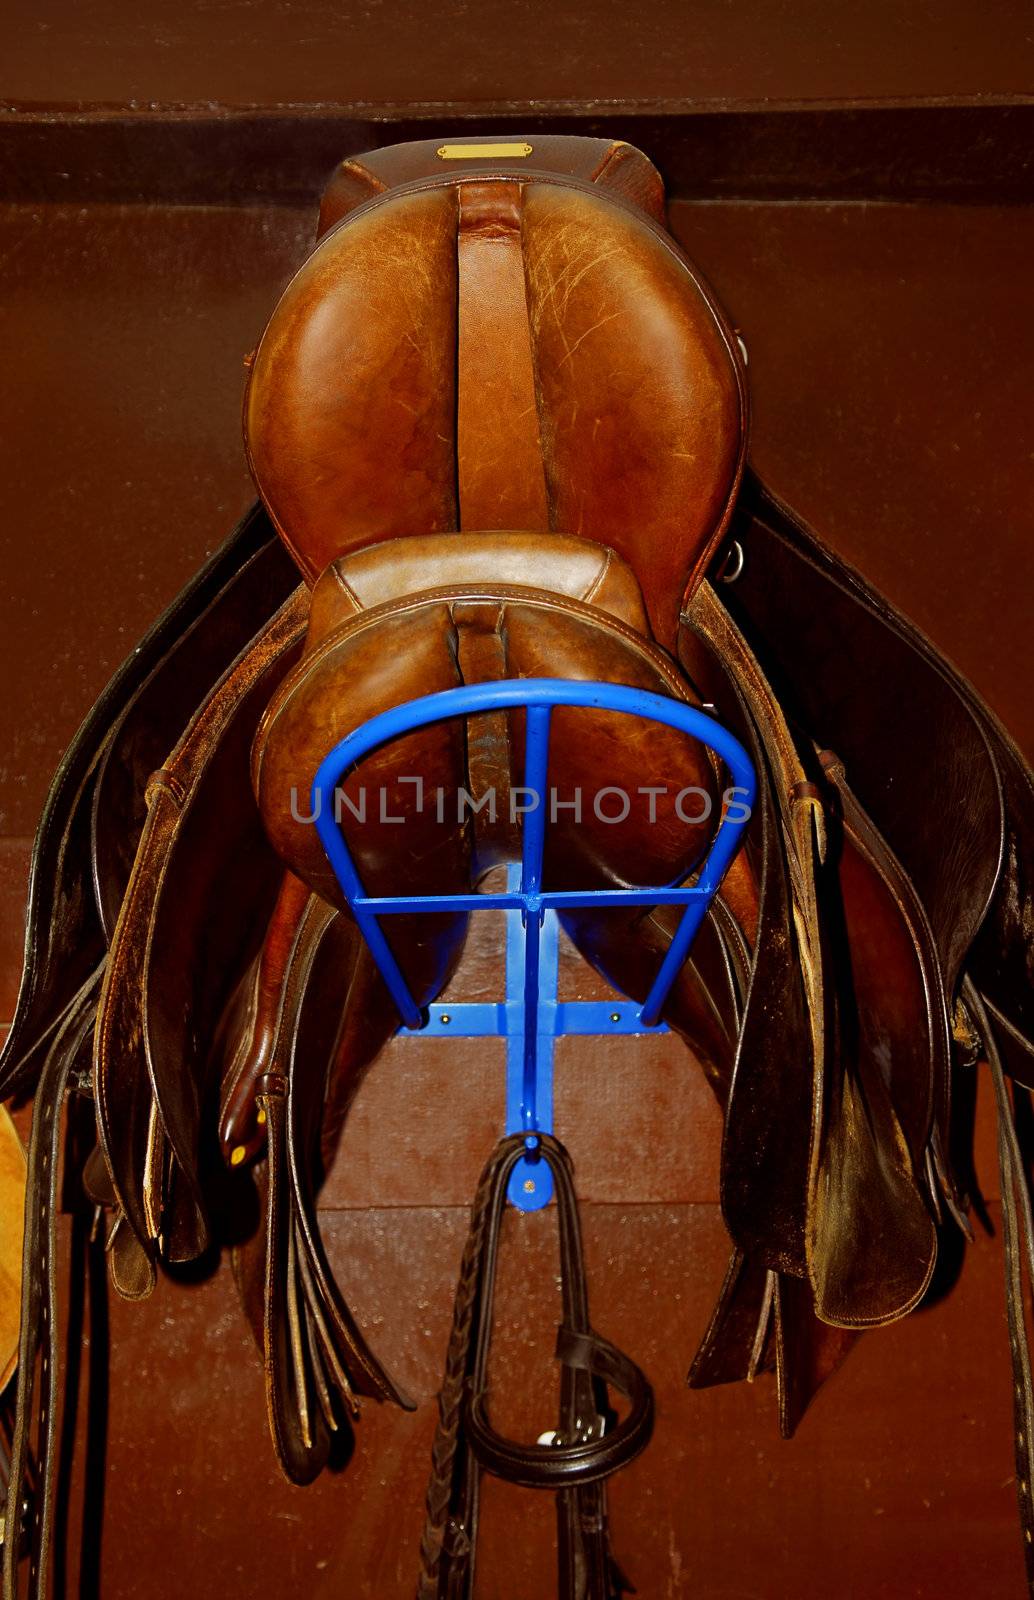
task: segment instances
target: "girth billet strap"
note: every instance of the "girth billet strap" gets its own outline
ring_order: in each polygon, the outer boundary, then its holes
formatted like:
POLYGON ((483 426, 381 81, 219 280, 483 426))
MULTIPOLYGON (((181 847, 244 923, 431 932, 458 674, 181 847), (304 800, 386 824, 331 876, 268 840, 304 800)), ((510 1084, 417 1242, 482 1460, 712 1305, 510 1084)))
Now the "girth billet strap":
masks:
POLYGON ((491 1426, 487 1410, 487 1371, 498 1246, 508 1182, 515 1165, 528 1151, 525 1135, 517 1134, 500 1141, 483 1171, 475 1197, 455 1300, 453 1325, 439 1402, 439 1422, 433 1445, 417 1600, 468 1600, 473 1592, 480 1472, 486 1470, 510 1482, 557 1493, 559 1600, 617 1600, 632 1589, 610 1552, 603 1480, 635 1457, 649 1441, 653 1420, 653 1394, 639 1367, 591 1328, 572 1166, 564 1146, 547 1134, 536 1134, 539 1155, 551 1168, 555 1185, 560 1243, 563 1323, 558 1330, 556 1353, 561 1363, 560 1421, 555 1444, 522 1444, 504 1437, 491 1426), (612 1385, 629 1399, 629 1414, 609 1432, 597 1389, 600 1383, 612 1385))

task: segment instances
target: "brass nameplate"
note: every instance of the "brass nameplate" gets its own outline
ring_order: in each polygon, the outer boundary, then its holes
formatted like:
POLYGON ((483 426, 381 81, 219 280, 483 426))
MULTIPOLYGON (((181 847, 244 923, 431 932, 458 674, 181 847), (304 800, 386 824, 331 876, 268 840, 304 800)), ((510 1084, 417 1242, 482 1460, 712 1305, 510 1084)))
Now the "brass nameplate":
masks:
POLYGON ((443 161, 464 159, 525 158, 532 154, 533 148, 529 143, 516 143, 470 144, 446 144, 438 148, 436 155, 443 161))

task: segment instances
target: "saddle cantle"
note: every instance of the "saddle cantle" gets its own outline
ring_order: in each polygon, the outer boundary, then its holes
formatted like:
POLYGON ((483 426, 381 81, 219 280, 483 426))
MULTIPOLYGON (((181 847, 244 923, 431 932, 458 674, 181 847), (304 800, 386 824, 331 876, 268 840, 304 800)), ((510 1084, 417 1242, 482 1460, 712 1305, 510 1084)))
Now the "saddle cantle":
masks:
MULTIPOLYGON (((952 1071, 984 1053, 996 1078, 1009 1202, 1008 1285, 1019 1335, 1024 1191, 1004 1074, 1034 1083, 1030 928, 1034 839, 1031 774, 986 708, 924 639, 748 473, 746 371, 740 339, 665 227, 662 180, 645 156, 623 142, 553 137, 483 142, 473 154, 423 141, 344 161, 323 195, 317 245, 284 292, 249 363, 243 431, 261 504, 146 638, 87 719, 57 775, 36 839, 22 993, 0 1066, 3 1091, 36 1089, 18 1404, 8 1505, 21 1505, 37 1411, 40 1482, 50 1483, 55 1360, 37 1313, 56 1195, 53 1137, 65 1092, 93 1095, 98 1143, 83 1172, 91 1196, 110 1210, 109 1269, 120 1294, 147 1295, 160 1269, 229 1242, 242 1301, 264 1357, 271 1434, 283 1470, 297 1483, 316 1476, 365 1395, 409 1403, 368 1344, 330 1270, 315 1196, 357 1083, 398 1025, 398 1011, 346 905, 308 812, 309 787, 325 752, 379 712, 439 689, 537 677, 620 684, 713 708, 752 756, 760 788, 746 838, 663 1009, 704 1070, 725 1116, 720 1189, 733 1259, 689 1378, 699 1386, 776 1370, 780 1426, 787 1435, 859 1332, 905 1315, 928 1290, 946 1217, 965 1227, 966 1196, 950 1162, 952 1071), (257 1196, 261 1227, 241 1239, 227 1168, 257 1196), (49 1374, 37 1399, 34 1360, 43 1339, 49 1374)), ((455 894, 518 855, 525 727, 518 713, 486 711, 421 728, 368 755, 343 783, 340 827, 370 893, 455 894)), ((555 711, 545 883, 561 890, 686 883, 707 852, 722 808, 720 772, 703 747, 674 729, 594 708, 555 711), (599 783, 637 799, 618 820, 573 802, 599 783)), ((643 1001, 674 933, 674 906, 565 910, 562 922, 579 951, 618 991, 643 1001)), ((419 1005, 437 997, 463 955, 465 915, 393 916, 392 949, 419 1005)), ((564 1595, 607 1596, 625 1585, 600 1535, 582 1549, 567 1518, 564 1595)), ((467 1465, 435 1503, 474 1506, 484 1440, 472 1412, 448 1459, 467 1465)), ((19 1547, 30 1546, 32 1594, 46 1565, 53 1497, 23 1537, 5 1538, 5 1594, 16 1594, 19 1547)), ((1021 1516, 1031 1531, 1026 1452, 1034 1407, 1023 1338, 1016 1337, 1021 1516)), ((424 1585, 469 1582, 471 1550, 445 1546, 438 1522, 424 1585)), ((469 1320, 456 1342, 457 1371, 481 1372, 469 1320)), ((596 1489, 561 1503, 602 1526, 596 1489)), ((501 1147, 484 1180, 494 1183, 511 1153, 501 1147)), ((475 1215, 498 1217, 499 1186, 475 1215)), ((569 1188, 561 1147, 549 1155, 569 1188)))

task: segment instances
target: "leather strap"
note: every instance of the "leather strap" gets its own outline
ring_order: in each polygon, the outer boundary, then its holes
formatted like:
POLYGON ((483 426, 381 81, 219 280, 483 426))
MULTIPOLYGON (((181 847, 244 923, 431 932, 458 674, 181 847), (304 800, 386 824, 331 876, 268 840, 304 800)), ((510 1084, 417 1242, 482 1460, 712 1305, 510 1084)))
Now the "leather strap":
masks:
POLYGON ((266 1224, 266 1256, 264 1358, 268 1418, 277 1456, 285 1475, 294 1483, 307 1484, 323 1469, 329 1450, 329 1439, 322 1413, 312 1405, 311 1367, 303 1341, 302 1287, 299 1280, 292 1211, 286 1172, 286 1081, 281 1073, 266 1073, 259 1087, 258 1105, 266 1116, 268 1161, 266 1224))
POLYGON ((477 1532, 478 1480, 482 1469, 524 1486, 557 1490, 559 1589, 561 1600, 615 1600, 629 1587, 610 1553, 602 1480, 634 1457, 648 1443, 653 1421, 653 1395, 641 1370, 591 1328, 572 1169, 566 1150, 552 1136, 541 1134, 538 1147, 554 1176, 560 1240, 563 1323, 558 1333, 557 1354, 562 1364, 558 1443, 526 1447, 504 1437, 491 1427, 487 1413, 487 1372, 499 1238, 509 1176, 527 1149, 523 1135, 509 1136, 496 1147, 482 1175, 476 1196, 456 1294, 453 1328, 439 1403, 439 1423, 434 1442, 417 1600, 450 1600, 472 1594, 477 1532), (612 1384, 630 1399, 629 1415, 608 1435, 593 1380, 612 1384))
POLYGON ((510 1173, 525 1151, 524 1141, 517 1135, 514 1147, 501 1164, 492 1197, 478 1316, 472 1386, 464 1420, 467 1441, 482 1467, 505 1479, 530 1487, 560 1487, 601 1479, 633 1459, 647 1444, 652 1427, 653 1395, 642 1373, 629 1358, 594 1332, 588 1323, 588 1308, 577 1207, 569 1158, 557 1141, 542 1136, 542 1157, 553 1170, 559 1225, 564 1322, 558 1330, 555 1356, 563 1363, 563 1377, 569 1388, 577 1388, 582 1405, 578 1416, 563 1419, 562 1430, 566 1442, 525 1447, 493 1430, 487 1416, 487 1366, 490 1342, 498 1237, 510 1173), (596 1411, 589 1377, 597 1377, 619 1389, 631 1402, 628 1416, 610 1433, 581 1440, 572 1439, 573 1430, 596 1411))
POLYGON ((458 191, 458 340, 457 454, 460 527, 466 530, 517 529, 549 532, 550 522, 540 434, 521 233, 522 187, 518 182, 485 181, 461 184, 458 191))
POLYGON ((720 714, 744 729, 759 775, 763 857, 762 902, 752 975, 737 1047, 736 1067, 728 1101, 723 1146, 722 1201, 724 1219, 736 1246, 773 1269, 807 1277, 808 1208, 816 1171, 830 1040, 830 994, 819 904, 818 878, 826 851, 825 817, 814 799, 797 791, 808 780, 790 729, 758 661, 707 581, 700 584, 683 619, 721 665, 720 714), (781 1020, 777 1055, 773 1055, 772 1006, 778 1006, 781 1020))
MULTIPOLYGON (((467 777, 474 804, 473 823, 478 870, 484 870, 519 850, 519 831, 511 818, 510 764, 511 752, 509 712, 501 710, 480 712, 465 719, 467 777)), ((458 600, 450 607, 457 637, 457 660, 464 683, 470 684, 497 681, 508 676, 505 629, 505 606, 497 601, 458 600)))
POLYGON ((54 1513, 55 1489, 53 1459, 60 1391, 60 1340, 55 1336, 58 1314, 55 1262, 64 1098, 83 1046, 93 1027, 102 967, 97 969, 80 988, 50 1046, 36 1091, 29 1149, 23 1244, 22 1304, 18 1364, 16 1412, 4 1528, 3 1600, 17 1600, 23 1515, 30 1510, 28 1594, 30 1600, 46 1591, 54 1513), (30 1441, 36 1431, 36 1493, 30 1508, 27 1491, 31 1476, 30 1441), (39 1364, 40 1396, 36 1406, 37 1360, 39 1364))
POLYGON ((600 1438, 541 1446, 522 1445, 493 1430, 487 1416, 485 1391, 472 1398, 464 1421, 469 1443, 481 1466, 503 1479, 528 1487, 558 1488, 601 1480, 629 1462, 646 1446, 652 1426, 652 1394, 640 1369, 616 1347, 592 1332, 582 1333, 561 1325, 557 1332, 556 1357, 573 1372, 600 1379, 630 1399, 630 1413, 613 1431, 600 1438))
MULTIPOLYGON (((325 1255, 316 1212, 313 1169, 316 1164, 325 1084, 342 1019, 332 996, 343 986, 345 1012, 360 1001, 347 981, 349 964, 367 960, 353 925, 313 895, 305 908, 282 979, 279 1017, 267 1069, 257 1081, 257 1104, 263 1115, 268 1148, 265 1176, 265 1254, 261 1300, 261 1330, 269 1424, 279 1464, 290 1482, 308 1484, 329 1460, 333 1436, 359 1415, 358 1392, 412 1406, 368 1347, 338 1289, 325 1255)), ((375 1054, 384 1037, 374 1016, 371 1046, 375 1054)), ((389 1031, 395 1027, 395 1012, 381 1005, 389 1031)), ((245 1261, 238 1260, 239 1282, 249 1274, 245 1261)))
MULTIPOLYGON (((824 773, 836 791, 840 810, 855 839, 875 863, 901 909, 916 947, 928 994, 931 1046, 931 1068, 927 1079, 918 1086, 928 1095, 917 1120, 914 1115, 905 1119, 916 1152, 923 1152, 936 1129, 946 1137, 949 1126, 951 1049, 949 1005, 938 949, 926 912, 912 882, 882 834, 878 831, 850 785, 843 761, 830 749, 820 751, 818 758, 824 773)), ((958 1214, 958 1202, 947 1169, 942 1167, 945 1200, 958 1214)), ((939 1184, 931 1186, 931 1201, 936 1204, 939 1198, 939 1184)))

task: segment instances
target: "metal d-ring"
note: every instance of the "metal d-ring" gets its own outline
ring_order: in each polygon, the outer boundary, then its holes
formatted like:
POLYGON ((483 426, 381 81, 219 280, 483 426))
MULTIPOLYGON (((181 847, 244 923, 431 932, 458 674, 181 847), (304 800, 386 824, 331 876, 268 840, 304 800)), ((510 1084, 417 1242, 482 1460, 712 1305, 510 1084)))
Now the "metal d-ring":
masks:
POLYGON ((722 570, 719 575, 718 581, 724 584, 733 584, 741 577, 745 564, 745 556, 743 547, 739 539, 733 539, 730 543, 722 570))

